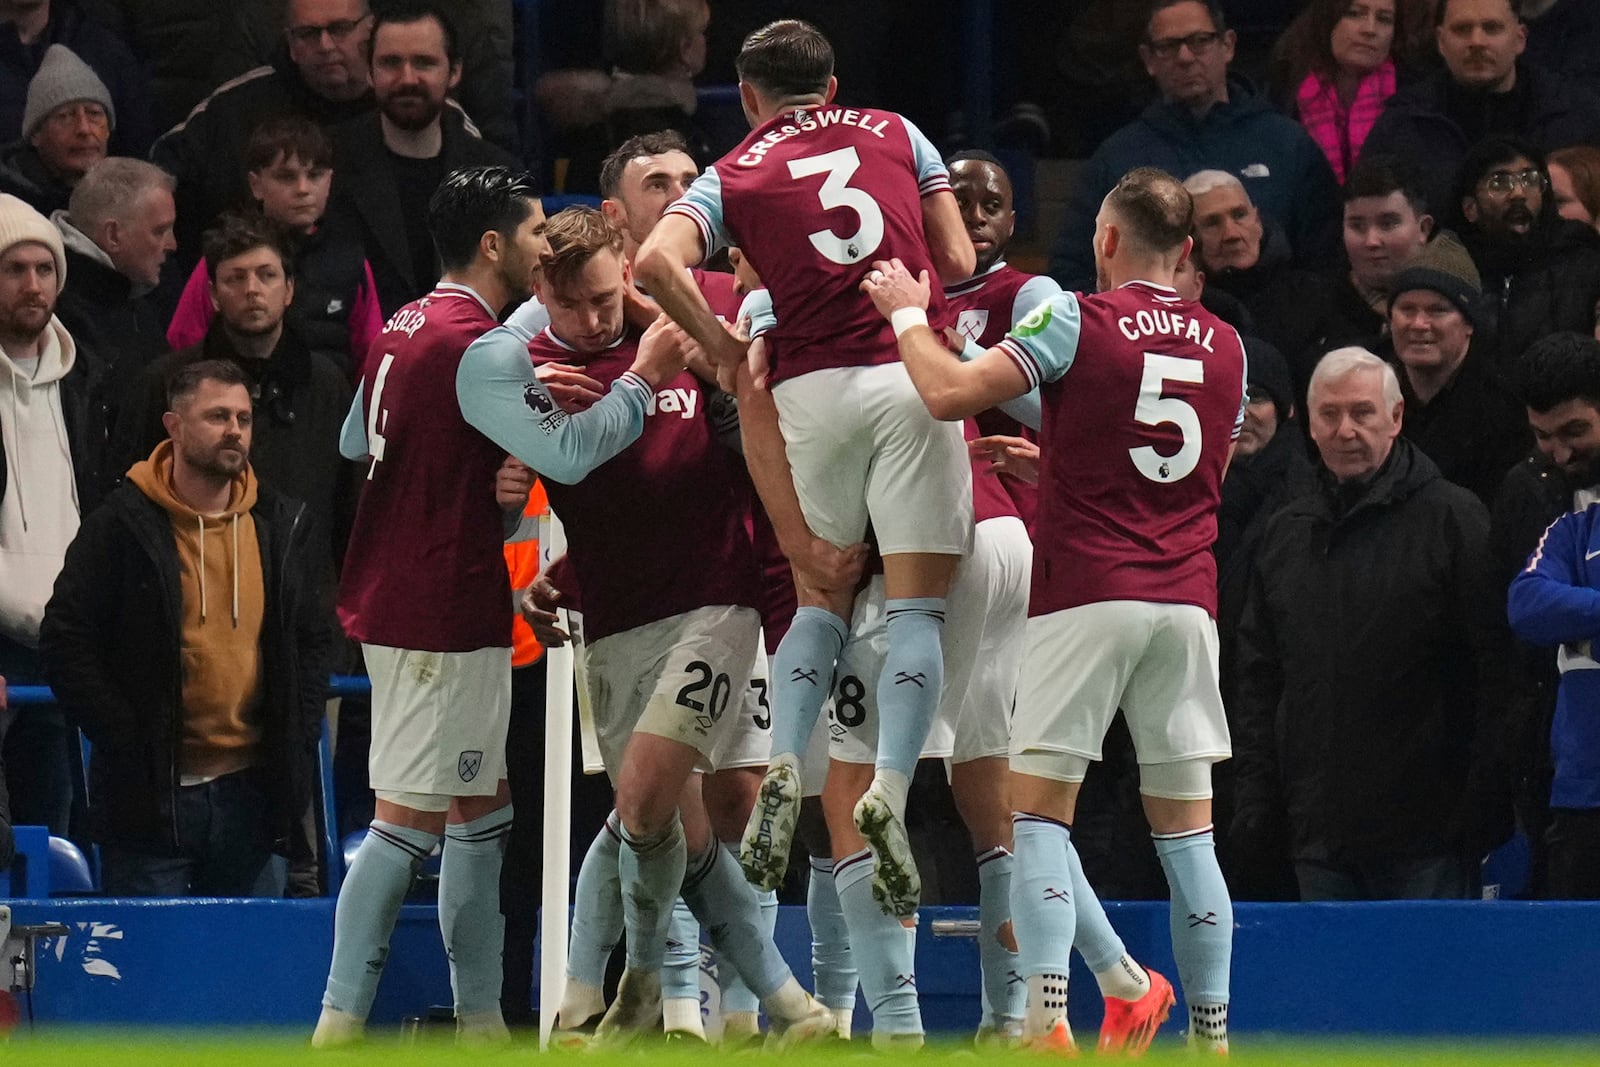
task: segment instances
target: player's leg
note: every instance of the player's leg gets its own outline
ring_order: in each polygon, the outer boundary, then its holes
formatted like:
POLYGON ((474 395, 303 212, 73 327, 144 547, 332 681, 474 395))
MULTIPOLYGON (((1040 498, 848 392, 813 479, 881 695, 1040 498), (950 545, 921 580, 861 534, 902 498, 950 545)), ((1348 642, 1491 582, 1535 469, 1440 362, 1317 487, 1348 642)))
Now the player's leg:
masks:
POLYGON ((1172 894, 1171 923, 1174 956, 1189 1013, 1191 1044, 1208 1051, 1226 1051, 1233 921, 1231 897, 1216 858, 1211 821, 1211 764, 1230 755, 1230 741, 1218 683, 1218 644, 1215 623, 1203 609, 1190 605, 1148 605, 1155 626, 1149 652, 1130 680, 1123 707, 1140 761, 1140 788, 1159 858, 1172 894))
MULTIPOLYGON (((797 835, 810 855, 806 910, 812 937, 813 988, 817 997, 834 1013, 838 1035, 848 1041, 851 1033, 858 978, 847 927, 835 884, 833 848, 821 806, 820 783, 812 796, 809 781, 797 835)), ((807 767, 827 768, 825 743, 819 756, 808 754, 807 767)))
POLYGON ((681 897, 673 903, 662 969, 662 1029, 666 1034, 704 1041, 705 1035, 700 999, 700 925, 681 897))
POLYGON ((835 890, 848 933, 853 958, 873 1021, 872 1040, 879 1048, 921 1045, 923 1029, 916 987, 915 954, 916 913, 902 918, 886 911, 873 896, 871 854, 854 821, 857 802, 873 779, 870 748, 862 746, 854 763, 831 759, 822 801, 835 854, 834 871, 835 890))
POLYGON ((862 394, 872 422, 873 461, 866 488, 867 507, 884 559, 888 648, 877 695, 881 719, 875 778, 857 807, 857 824, 874 851, 874 886, 892 901, 897 914, 910 914, 920 895, 920 884, 904 827, 904 811, 911 777, 939 707, 943 683, 942 635, 947 597, 957 564, 972 550, 973 529, 970 461, 959 425, 933 421, 913 387, 902 363, 862 369, 862 394))
MULTIPOLYGON (((798 609, 774 656, 771 681, 772 729, 771 759, 762 790, 745 831, 739 859, 753 885, 775 890, 785 873, 801 796, 799 764, 826 697, 835 661, 847 637, 852 593, 823 594, 796 583, 798 609)), ((809 528, 816 536, 842 546, 860 542, 867 526, 866 486, 872 455, 870 434, 858 396, 859 367, 816 371, 782 383, 772 391, 796 492, 809 528)))
POLYGON ((620 820, 613 809, 587 851, 578 873, 566 969, 566 984, 554 1029, 574 1038, 591 1031, 605 1012, 604 983, 607 965, 624 932, 619 867, 621 844, 620 820))
POLYGON ((499 1043, 510 1040, 500 1009, 504 920, 499 905, 499 885, 503 854, 514 816, 509 788, 501 777, 495 795, 454 798, 447 821, 438 892, 439 920, 450 965, 459 1038, 466 1043, 499 1043))
POLYGON ((1020 1036, 1027 991, 1017 967, 1017 943, 1011 916, 1010 894, 1015 860, 1012 850, 1011 809, 1006 756, 970 758, 951 765, 951 786, 955 803, 972 840, 979 878, 979 954, 987 1010, 980 1024, 979 1043, 991 1035, 1001 1039, 1020 1036))

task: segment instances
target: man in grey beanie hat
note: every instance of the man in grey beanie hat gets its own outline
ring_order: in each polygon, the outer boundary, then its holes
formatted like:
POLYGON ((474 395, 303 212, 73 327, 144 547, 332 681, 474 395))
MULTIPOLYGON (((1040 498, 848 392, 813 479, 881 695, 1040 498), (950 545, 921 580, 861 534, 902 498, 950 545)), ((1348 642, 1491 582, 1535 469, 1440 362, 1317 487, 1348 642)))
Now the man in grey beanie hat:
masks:
POLYGON ((29 84, 23 122, 23 139, 0 153, 0 188, 24 199, 45 215, 65 206, 72 188, 89 168, 106 157, 109 140, 116 121, 112 98, 104 83, 87 64, 63 44, 50 45, 40 68, 29 84))

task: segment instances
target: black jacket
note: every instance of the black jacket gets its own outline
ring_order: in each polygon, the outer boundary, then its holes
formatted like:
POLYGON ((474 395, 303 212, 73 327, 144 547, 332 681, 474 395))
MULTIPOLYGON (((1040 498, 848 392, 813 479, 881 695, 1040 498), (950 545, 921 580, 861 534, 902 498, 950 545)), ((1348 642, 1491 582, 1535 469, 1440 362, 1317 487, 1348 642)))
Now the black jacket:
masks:
POLYGON ((1402 434, 1435 463, 1444 478, 1473 492, 1488 508, 1493 502, 1507 471, 1526 454, 1532 443, 1524 408, 1496 377, 1489 353, 1474 345, 1454 380, 1425 404, 1418 399, 1403 366, 1395 366, 1405 401, 1402 434))
POLYGON ((1286 814, 1292 857, 1338 861, 1452 854, 1477 855, 1509 834, 1508 777, 1502 772, 1498 747, 1507 635, 1503 602, 1495 605, 1488 582, 1486 509, 1472 494, 1443 480, 1434 464, 1401 437, 1363 494, 1331 483, 1290 503, 1273 517, 1260 543, 1237 639, 1235 719, 1238 786, 1236 827, 1270 825, 1286 814))
POLYGON ((41 214, 48 216, 58 210, 65 210, 70 199, 71 187, 50 173, 35 148, 29 142, 19 141, 0 149, 0 192, 16 196, 26 202, 41 214))
MULTIPOLYGON (((47 677, 64 712, 94 745, 88 774, 91 832, 97 841, 152 854, 172 853, 178 848, 175 809, 178 787, 182 685, 181 592, 178 554, 169 514, 130 482, 116 489, 101 509, 86 518, 68 552, 41 627, 41 649, 47 677)), ((252 513, 259 541, 266 598, 262 629, 262 763, 271 792, 268 816, 274 839, 285 848, 312 796, 316 749, 327 686, 331 635, 312 586, 313 523, 305 507, 262 486, 252 513)))
MULTIPOLYGON (((379 116, 375 111, 341 124, 331 135, 335 146, 335 190, 328 212, 331 222, 359 235, 372 268, 382 313, 386 317, 429 291, 438 276, 418 278, 397 178, 382 136, 379 116)), ((508 152, 472 133, 458 109, 446 108, 441 116, 443 138, 440 156, 440 176, 459 167, 479 165, 519 165, 508 152)))
POLYGON ((1322 354, 1332 312, 1331 286, 1322 276, 1294 266, 1288 241, 1282 229, 1264 218, 1263 241, 1257 264, 1245 270, 1224 270, 1207 273, 1207 289, 1229 293, 1248 309, 1255 333, 1278 350, 1286 360, 1296 391, 1296 401, 1302 411, 1311 371, 1322 354))
POLYGON ((1596 301, 1600 299, 1600 236, 1589 226, 1554 216, 1553 199, 1546 197, 1548 206, 1539 220, 1531 240, 1515 246, 1487 241, 1481 233, 1469 227, 1462 237, 1479 270, 1487 303, 1494 315, 1494 323, 1482 328, 1498 369, 1508 372, 1534 342, 1555 331, 1571 331, 1589 335, 1594 330, 1596 301))
POLYGON ((1545 151, 1594 140, 1600 133, 1600 100, 1587 87, 1546 72, 1527 62, 1518 62, 1516 88, 1504 95, 1457 89, 1447 70, 1401 89, 1388 103, 1362 146, 1362 156, 1396 155, 1417 164, 1429 207, 1436 216, 1449 217, 1457 208, 1451 197, 1456 174, 1470 146, 1490 134, 1524 137, 1545 151))

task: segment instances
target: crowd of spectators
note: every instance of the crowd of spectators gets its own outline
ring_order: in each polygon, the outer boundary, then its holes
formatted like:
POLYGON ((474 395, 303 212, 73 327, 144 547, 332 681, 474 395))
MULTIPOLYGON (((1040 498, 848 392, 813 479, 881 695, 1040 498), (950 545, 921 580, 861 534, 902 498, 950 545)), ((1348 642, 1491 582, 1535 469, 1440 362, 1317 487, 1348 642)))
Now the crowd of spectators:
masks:
MULTIPOLYGON (((1090 239, 1100 199, 1125 170, 1155 164, 1183 179, 1195 202, 1194 254, 1179 283, 1241 332, 1250 358, 1250 397, 1224 496, 1218 545, 1224 690, 1236 734, 1236 766, 1218 776, 1219 845, 1237 890, 1257 897, 1474 896, 1482 856, 1520 828, 1534 851, 1529 893, 1600 896, 1600 741, 1588 639, 1600 630, 1584 549, 1600 476, 1600 8, 1583 0, 1308 0, 1250 47, 1215 0, 1061 4, 1064 54, 1101 41, 1104 67, 1137 72, 1150 103, 1092 142, 1056 129, 1032 146, 1080 145, 1084 160, 1049 257, 1049 273, 1070 289, 1094 285, 1090 239), (1552 521, 1564 556, 1529 559, 1552 521)), ((290 566, 297 579, 255 598, 256 672, 353 662, 324 627, 360 474, 337 454, 338 428, 383 319, 430 288, 439 270, 423 221, 430 192, 453 167, 521 160, 572 190, 600 193, 600 161, 628 135, 672 128, 700 166, 724 146, 699 122, 695 89, 722 14, 700 0, 609 0, 600 10, 602 69, 558 71, 528 89, 544 113, 541 143, 520 144, 511 104, 511 3, 487 0, 433 7, 397 0, 272 0, 222 7, 115 0, 0 0, 0 659, 6 682, 55 684, 59 707, 0 710, 0 861, 13 823, 39 824, 113 849, 106 876, 132 889, 203 887, 206 862, 257 864, 261 850, 190 859, 190 883, 149 856, 171 851, 200 794, 291 860, 290 890, 317 889, 306 792, 307 706, 275 682, 189 707, 186 673, 223 677, 190 655, 190 620, 145 618, 164 595, 186 605, 171 562, 208 536, 156 520, 198 514, 172 474, 199 453, 182 407, 207 390, 250 397, 250 489, 226 513, 255 520, 249 563, 268 578, 290 566), (182 744, 154 762, 132 721, 170 716, 182 744), (317 608, 286 632, 279 595, 317 608), (95 747, 85 805, 76 730, 95 747), (284 498, 303 504, 307 527, 287 538, 284 498), (263 772, 284 760, 298 769, 263 795, 263 772)), ((851 51, 849 6, 817 2, 814 16, 851 51)), ((1139 844, 1084 833, 1085 863, 1139 844)), ((1098 793, 1112 809, 1131 795, 1115 782, 1098 793)), ((1122 775, 1113 752, 1099 775, 1122 775)))

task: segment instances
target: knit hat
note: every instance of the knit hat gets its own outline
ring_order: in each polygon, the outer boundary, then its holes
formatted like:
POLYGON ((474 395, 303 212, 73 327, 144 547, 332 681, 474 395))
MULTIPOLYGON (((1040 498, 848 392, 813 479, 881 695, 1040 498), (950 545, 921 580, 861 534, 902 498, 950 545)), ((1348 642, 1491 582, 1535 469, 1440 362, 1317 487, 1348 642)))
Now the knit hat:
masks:
POLYGON ((23 140, 30 140, 52 112, 63 105, 83 101, 95 102, 104 108, 110 127, 115 128, 115 113, 110 93, 105 84, 77 54, 62 44, 53 44, 47 49, 40 67, 29 83, 22 124, 23 140))
POLYGON ((1480 275, 1469 253, 1457 237, 1451 231, 1441 231, 1395 277, 1390 287, 1391 302, 1407 291, 1432 290, 1443 296, 1458 308, 1471 323, 1479 324, 1483 294, 1480 275))
POLYGON ((1276 347, 1258 337, 1242 336, 1247 363, 1247 386, 1265 392, 1277 408, 1277 414, 1280 421, 1289 418, 1294 401, 1295 393, 1287 363, 1276 347))
POLYGON ((45 245, 51 252, 55 265, 58 293, 66 281, 66 266, 62 236, 56 226, 22 199, 8 194, 0 194, 0 257, 17 244, 31 241, 45 245))

